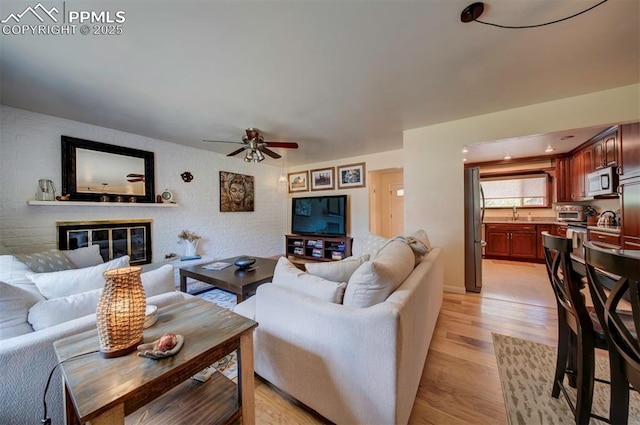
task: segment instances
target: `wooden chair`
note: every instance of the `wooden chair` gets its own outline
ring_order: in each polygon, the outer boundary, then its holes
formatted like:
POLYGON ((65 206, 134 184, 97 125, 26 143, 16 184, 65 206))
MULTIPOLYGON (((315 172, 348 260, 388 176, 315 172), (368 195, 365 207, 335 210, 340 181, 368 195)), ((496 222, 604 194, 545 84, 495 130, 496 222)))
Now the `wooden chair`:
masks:
POLYGON ((609 353, 611 376, 610 424, 627 424, 628 420, 629 396, 629 383, 636 391, 640 391, 640 342, 637 331, 640 327, 640 255, 633 257, 608 249, 600 248, 587 241, 584 245, 588 283, 595 309, 609 343, 610 349, 609 353), (603 271, 620 277, 608 296, 598 282, 598 274, 603 271), (628 291, 628 300, 631 305, 631 312, 618 310, 619 303, 628 291))
POLYGON ((595 378, 595 348, 608 349, 607 340, 595 314, 589 314, 593 311, 586 306, 584 295, 581 291, 583 278, 573 270, 570 254, 572 253, 572 240, 551 235, 547 232, 542 232, 545 261, 548 276, 556 298, 558 317, 558 340, 557 359, 552 396, 558 399, 561 389, 574 415, 576 424, 588 424, 592 417, 608 422, 607 419, 591 413, 593 397, 594 380, 605 382, 595 378), (576 386, 577 394, 575 407, 563 384, 565 375, 567 375, 571 386, 576 386))

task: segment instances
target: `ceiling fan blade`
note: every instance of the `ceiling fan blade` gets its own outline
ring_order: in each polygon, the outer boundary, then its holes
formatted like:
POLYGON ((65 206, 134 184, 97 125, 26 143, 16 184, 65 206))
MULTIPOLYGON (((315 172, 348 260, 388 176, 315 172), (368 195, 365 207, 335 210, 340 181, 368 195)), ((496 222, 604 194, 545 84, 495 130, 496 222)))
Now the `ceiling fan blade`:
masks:
POLYGON ((266 146, 270 147, 281 148, 291 148, 296 149, 298 148, 298 144, 294 142, 287 142, 271 141, 267 141, 269 142, 264 142, 266 146))
POLYGON ((144 178, 144 174, 139 174, 131 173, 126 175, 127 178, 144 178))
POLYGON ((229 156, 234 156, 238 154, 239 153, 243 152, 246 148, 244 147, 239 149, 238 149, 227 155, 227 156, 231 157, 229 156))
POLYGON ((271 157, 275 159, 281 158, 281 155, 278 154, 265 147, 262 147, 260 150, 264 153, 271 157))
POLYGON ((244 142, 237 142, 227 141, 209 140, 203 140, 203 142, 221 143, 238 144, 244 144, 244 142))
POLYGON ((142 182, 145 180, 140 178, 136 179, 133 178, 131 179, 126 180, 131 183, 138 182, 142 182))

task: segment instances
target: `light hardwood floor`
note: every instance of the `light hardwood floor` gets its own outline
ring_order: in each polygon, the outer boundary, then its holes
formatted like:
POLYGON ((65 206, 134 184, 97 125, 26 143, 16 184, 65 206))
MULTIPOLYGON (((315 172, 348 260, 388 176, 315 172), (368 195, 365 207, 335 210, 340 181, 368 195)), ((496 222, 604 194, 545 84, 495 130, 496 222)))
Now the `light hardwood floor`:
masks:
MULTIPOLYGON (((444 294, 444 299, 410 419, 410 424, 487 424, 498 425, 507 424, 504 399, 500 384, 491 333, 495 332, 556 346, 557 319, 554 296, 549 283, 544 265, 493 260, 483 260, 483 288, 481 294, 444 294)), ((319 424, 321 421, 283 396, 279 392, 257 378, 256 383, 256 424, 319 424)))

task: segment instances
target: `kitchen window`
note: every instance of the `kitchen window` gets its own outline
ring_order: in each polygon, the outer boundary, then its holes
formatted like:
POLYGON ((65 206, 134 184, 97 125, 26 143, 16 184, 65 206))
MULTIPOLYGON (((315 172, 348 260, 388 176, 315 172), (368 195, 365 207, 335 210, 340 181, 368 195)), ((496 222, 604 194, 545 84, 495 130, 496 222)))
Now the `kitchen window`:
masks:
POLYGON ((529 208, 550 207, 550 183, 548 175, 536 173, 537 174, 500 176, 488 177, 481 177, 481 185, 484 192, 486 208, 503 208, 522 207, 529 208))

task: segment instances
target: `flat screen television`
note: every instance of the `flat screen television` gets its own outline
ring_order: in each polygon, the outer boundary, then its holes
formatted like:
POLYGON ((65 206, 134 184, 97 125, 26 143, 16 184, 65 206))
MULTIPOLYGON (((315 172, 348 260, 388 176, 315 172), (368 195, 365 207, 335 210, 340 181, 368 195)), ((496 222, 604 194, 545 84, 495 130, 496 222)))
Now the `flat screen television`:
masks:
POLYGON ((334 196, 304 197, 298 197, 292 198, 292 213, 291 217, 292 233, 302 235, 337 236, 346 236, 347 204, 347 195, 336 195, 334 196))

